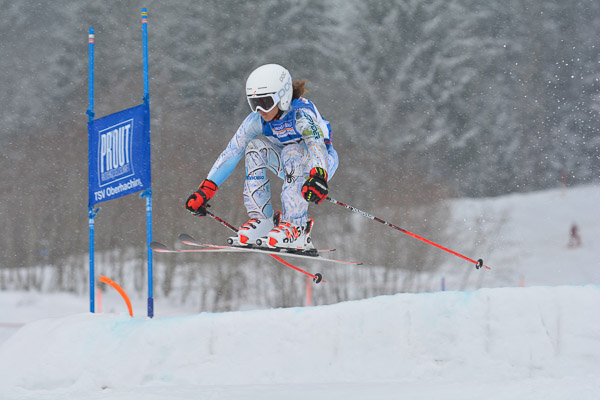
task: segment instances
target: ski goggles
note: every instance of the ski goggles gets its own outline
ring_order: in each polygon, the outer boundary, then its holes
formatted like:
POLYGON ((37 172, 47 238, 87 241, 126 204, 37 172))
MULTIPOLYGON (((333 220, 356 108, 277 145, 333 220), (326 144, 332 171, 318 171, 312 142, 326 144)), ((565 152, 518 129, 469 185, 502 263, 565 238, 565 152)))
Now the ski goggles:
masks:
POLYGON ((250 107, 253 112, 260 110, 267 113, 274 109, 280 100, 278 93, 269 93, 271 94, 260 95, 256 95, 248 96, 247 99, 250 107))

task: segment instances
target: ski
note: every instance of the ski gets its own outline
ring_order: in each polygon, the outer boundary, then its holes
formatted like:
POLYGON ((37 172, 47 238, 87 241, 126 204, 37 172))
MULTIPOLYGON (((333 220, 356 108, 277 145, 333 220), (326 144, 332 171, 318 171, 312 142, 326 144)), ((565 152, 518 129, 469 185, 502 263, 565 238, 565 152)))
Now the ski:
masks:
MULTIPOLYGON (((150 243, 149 247, 153 250, 157 252, 166 253, 171 253, 188 252, 192 250, 179 249, 175 249, 168 246, 160 242, 154 241, 150 243)), ((227 249, 217 249, 208 248, 204 249, 193 250, 196 252, 205 252, 209 253, 224 252, 234 252, 227 249)))
POLYGON ((319 252, 333 251, 336 249, 316 249, 306 250, 278 248, 271 248, 244 246, 219 245, 200 243, 188 234, 179 234, 179 240, 184 244, 197 247, 203 247, 200 249, 181 250, 184 251, 204 251, 209 250, 220 251, 243 252, 252 252, 272 255, 296 257, 301 258, 326 262, 338 263, 356 265, 362 265, 362 262, 331 259, 320 256, 319 252))
MULTIPOLYGON (((314 250, 309 253, 296 249, 282 249, 285 251, 265 250, 261 250, 257 248, 226 246, 222 246, 210 244, 202 244, 190 236, 182 233, 179 238, 184 244, 203 248, 193 249, 173 249, 159 242, 153 242, 149 245, 154 251, 170 253, 189 252, 239 252, 256 252, 266 254, 282 264, 295 270, 312 278, 315 283, 325 282, 321 273, 312 274, 304 270, 293 265, 280 257, 280 255, 304 258, 309 259, 357 265, 361 265, 361 262, 344 261, 328 259, 320 256, 319 251, 324 252, 333 251, 336 249, 326 249, 314 250)), ((219 217, 207 210, 206 214, 221 225, 236 233, 238 229, 219 217)))
MULTIPOLYGON (((211 247, 199 249, 174 249, 162 243, 156 241, 152 241, 149 246, 153 251, 164 253, 183 253, 196 252, 214 253, 221 252, 240 253, 240 248, 230 248, 226 245, 225 248, 211 247)), ((312 278, 315 283, 325 282, 321 273, 312 274, 291 264, 275 254, 268 254, 277 261, 287 266, 312 278)))
POLYGON ((287 248, 272 248, 264 246, 253 245, 243 246, 237 245, 230 242, 231 238, 228 241, 228 245, 224 245, 204 244, 199 242, 195 239, 189 235, 181 233, 178 238, 182 243, 193 246, 200 247, 221 248, 225 247, 227 248, 231 247, 238 248, 247 248, 268 250, 272 250, 282 254, 287 253, 300 254, 310 256, 317 256, 323 252, 332 252, 337 250, 332 248, 326 249, 317 249, 287 248))

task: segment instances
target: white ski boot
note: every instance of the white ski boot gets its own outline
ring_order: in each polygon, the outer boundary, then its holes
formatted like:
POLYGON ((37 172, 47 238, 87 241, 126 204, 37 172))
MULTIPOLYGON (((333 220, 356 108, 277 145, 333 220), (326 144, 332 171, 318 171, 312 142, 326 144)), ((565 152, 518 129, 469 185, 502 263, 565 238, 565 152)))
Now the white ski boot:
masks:
MULTIPOLYGON (((257 246, 267 248, 269 247, 268 244, 269 239, 267 235, 270 232, 265 232, 262 237, 256 239, 255 242, 257 246)), ((276 227, 280 224, 281 216, 282 215, 281 211, 275 211, 273 216, 272 219, 272 225, 270 230, 269 231, 276 227)))
POLYGON ((304 226, 293 226, 288 222, 282 221, 268 233, 267 238, 268 246, 272 248, 283 248, 294 249, 304 251, 314 249, 311 238, 311 232, 314 220, 310 217, 304 226))
POLYGON ((275 225, 273 222, 273 218, 259 219, 261 218, 251 218, 250 220, 241 226, 238 230, 237 236, 229 237, 228 244, 236 246, 244 246, 255 245, 257 240, 267 235, 267 234, 275 225))

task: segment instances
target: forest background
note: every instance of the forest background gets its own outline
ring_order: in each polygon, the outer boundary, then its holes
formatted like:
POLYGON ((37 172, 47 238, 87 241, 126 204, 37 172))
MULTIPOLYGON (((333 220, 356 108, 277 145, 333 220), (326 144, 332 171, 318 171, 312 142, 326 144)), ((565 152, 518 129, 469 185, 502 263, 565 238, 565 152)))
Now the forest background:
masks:
MULTIPOLYGON (((330 185, 332 196, 444 243, 448 210, 443 200, 460 197, 484 197, 549 188, 561 184, 576 185, 600 180, 599 86, 600 70, 600 3, 596 1, 522 0, 491 2, 482 0, 332 1, 305 0, 140 2, 76 0, 21 2, 1 0, 0 5, 0 119, 1 173, 0 288, 86 291, 88 246, 87 161, 88 27, 96 27, 96 118, 142 103, 141 7, 148 7, 153 176, 154 238, 168 242, 181 232, 218 241, 229 234, 210 220, 195 218, 184 210, 184 200, 200 183, 249 111, 243 86, 249 73, 260 64, 275 62, 287 67, 295 79, 307 79, 308 96, 332 124, 334 144, 340 156, 340 167, 330 185)), ((440 254, 419 244, 403 242, 399 252, 397 233, 358 223, 355 219, 326 205, 311 206, 311 215, 316 219, 315 240, 350 257, 402 273, 437 267, 440 254)), ((132 277, 139 292, 145 290, 145 232, 144 201, 133 195, 106 203, 96 218, 96 248, 105 273, 115 279, 132 277)), ((206 270, 224 298, 251 283, 237 265, 256 261, 218 257, 160 258, 156 285, 168 296, 185 263, 217 266, 211 269, 191 268, 185 278, 190 290, 206 270)), ((235 225, 246 221, 241 192, 244 178, 243 161, 211 202, 213 211, 235 225)), ((266 305, 294 305, 298 299, 280 297, 266 305)), ((279 271, 272 279, 288 279, 289 271, 279 271)), ((225 300, 216 309, 231 308, 225 300)))

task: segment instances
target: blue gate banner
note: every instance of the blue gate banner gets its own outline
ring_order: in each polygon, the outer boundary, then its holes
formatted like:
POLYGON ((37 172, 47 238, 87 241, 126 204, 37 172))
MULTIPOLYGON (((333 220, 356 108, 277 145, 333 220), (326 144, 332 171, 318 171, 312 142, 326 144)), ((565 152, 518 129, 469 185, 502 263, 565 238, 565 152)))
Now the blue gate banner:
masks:
POLYGON ((151 187, 151 164, 149 104, 146 102, 138 106, 115 113, 95 120, 88 123, 89 145, 89 201, 88 206, 125 196, 151 187))

